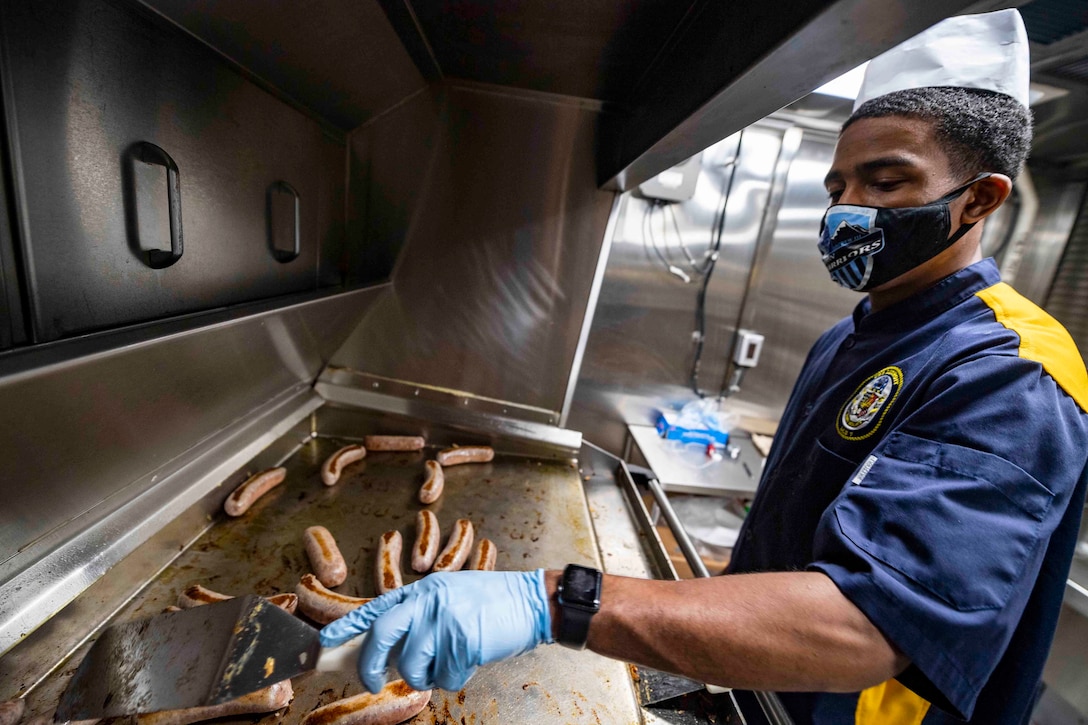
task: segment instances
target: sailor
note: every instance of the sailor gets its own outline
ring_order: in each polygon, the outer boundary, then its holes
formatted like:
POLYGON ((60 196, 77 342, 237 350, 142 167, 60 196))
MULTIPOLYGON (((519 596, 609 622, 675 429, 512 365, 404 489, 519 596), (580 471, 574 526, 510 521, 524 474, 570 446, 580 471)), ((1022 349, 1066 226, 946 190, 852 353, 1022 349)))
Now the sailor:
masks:
POLYGON ((671 582, 605 576, 585 567, 529 572, 468 572, 430 576, 375 600, 322 630, 324 644, 335 645, 370 630, 360 662, 361 679, 372 692, 381 686, 390 650, 399 648, 398 670, 412 687, 459 690, 479 666, 555 641, 711 683, 778 692, 796 723, 1028 723, 1059 613, 1088 481, 1088 374, 1071 338, 1055 320, 1002 282, 993 260, 980 258, 983 222, 1007 199, 1030 146, 1027 37, 1016 10, 949 19, 871 62, 855 111, 843 127, 826 184, 830 200, 817 247, 835 283, 866 293, 854 312, 823 335, 811 350, 784 414, 757 494, 725 577, 671 582))

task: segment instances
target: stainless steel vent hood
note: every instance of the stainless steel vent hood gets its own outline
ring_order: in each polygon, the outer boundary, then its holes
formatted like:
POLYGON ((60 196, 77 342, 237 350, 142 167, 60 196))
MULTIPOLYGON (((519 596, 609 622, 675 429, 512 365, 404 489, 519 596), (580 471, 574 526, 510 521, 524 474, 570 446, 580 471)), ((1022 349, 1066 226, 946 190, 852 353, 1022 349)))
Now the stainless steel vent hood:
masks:
POLYGON ((656 0, 589 2, 582 0, 527 0, 499 3, 476 0, 381 0, 366 2, 311 0, 268 12, 263 6, 219 0, 142 0, 148 5, 331 123, 348 130, 426 82, 455 79, 598 101, 610 110, 601 126, 597 162, 599 183, 625 191, 802 96, 818 86, 948 16, 966 11, 990 9, 995 3, 958 0, 799 0, 783 3, 656 0))

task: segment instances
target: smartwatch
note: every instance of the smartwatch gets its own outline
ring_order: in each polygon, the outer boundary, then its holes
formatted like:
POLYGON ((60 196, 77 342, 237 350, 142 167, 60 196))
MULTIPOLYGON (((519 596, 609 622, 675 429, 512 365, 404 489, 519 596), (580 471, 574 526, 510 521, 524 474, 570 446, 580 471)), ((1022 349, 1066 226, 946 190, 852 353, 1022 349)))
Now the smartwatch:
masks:
POLYGON ((570 563, 565 569, 557 587, 557 601, 560 611, 560 617, 557 640, 562 645, 578 650, 585 649, 590 621, 600 608, 603 575, 599 570, 570 563))

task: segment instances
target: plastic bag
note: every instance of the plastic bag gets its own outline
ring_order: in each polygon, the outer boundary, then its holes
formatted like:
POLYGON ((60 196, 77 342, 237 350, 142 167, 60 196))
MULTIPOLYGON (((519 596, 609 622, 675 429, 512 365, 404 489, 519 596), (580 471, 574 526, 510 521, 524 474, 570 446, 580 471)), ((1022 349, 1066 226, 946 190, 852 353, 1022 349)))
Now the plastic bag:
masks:
POLYGON ((676 423, 680 427, 693 430, 702 429, 723 432, 728 432, 731 426, 733 417, 731 414, 721 412, 717 400, 709 397, 694 400, 684 405, 679 413, 676 423))

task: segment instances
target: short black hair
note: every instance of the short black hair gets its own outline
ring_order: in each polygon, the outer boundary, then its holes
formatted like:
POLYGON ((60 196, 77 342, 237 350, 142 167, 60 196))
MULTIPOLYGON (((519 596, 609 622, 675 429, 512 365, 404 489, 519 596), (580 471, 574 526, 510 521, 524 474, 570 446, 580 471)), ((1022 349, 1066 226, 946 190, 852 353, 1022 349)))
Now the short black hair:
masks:
POLYGON ((998 172, 1015 180, 1023 167, 1032 142, 1032 116, 1030 111, 1010 96, 988 90, 956 87, 926 87, 892 92, 865 102, 843 123, 842 132, 859 119, 895 116, 905 116, 929 121, 934 125, 938 142, 950 160, 953 172, 968 177, 984 172, 998 172))

